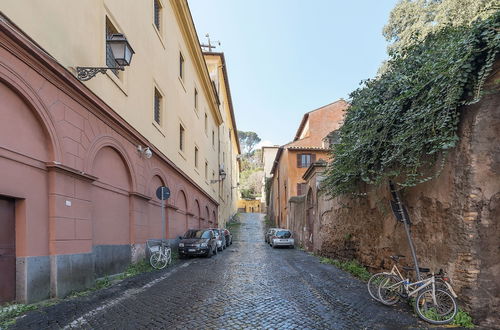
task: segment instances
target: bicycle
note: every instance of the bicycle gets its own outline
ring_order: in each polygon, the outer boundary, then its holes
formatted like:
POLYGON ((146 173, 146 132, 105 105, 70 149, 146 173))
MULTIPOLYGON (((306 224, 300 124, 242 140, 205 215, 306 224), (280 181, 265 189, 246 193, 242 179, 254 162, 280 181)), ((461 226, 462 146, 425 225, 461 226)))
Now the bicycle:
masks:
MULTIPOLYGON (((405 280, 405 279, 399 270, 397 266, 400 258, 406 258, 402 255, 394 255, 389 257, 395 262, 390 272, 385 272, 377 273, 371 276, 367 284, 367 286, 370 296, 375 300, 384 303, 380 299, 378 293, 378 289, 381 282, 385 279, 387 275, 393 275, 398 277, 401 281, 405 280)), ((449 280, 445 275, 441 269, 440 272, 435 275, 436 282, 435 283, 438 288, 444 289, 450 291, 454 298, 458 298, 454 291, 449 282, 449 280)), ((422 268, 418 267, 420 272, 425 273, 431 271, 427 268, 422 268)), ((415 270, 411 267, 404 267, 403 265, 402 269, 406 271, 412 271, 415 270)), ((397 301, 393 302, 396 303, 397 301)))
POLYGON ((434 274, 425 279, 412 282, 407 279, 402 279, 395 275, 386 273, 384 278, 380 283, 378 290, 379 301, 387 305, 392 305, 398 302, 402 298, 410 299, 411 297, 415 297, 414 306, 418 316, 425 321, 434 324, 445 324, 450 323, 458 312, 457 304, 454 292, 450 285, 445 280, 444 284, 448 285, 449 290, 444 289, 436 286, 436 280, 434 274))
POLYGON ((147 243, 148 248, 151 254, 150 259, 150 263, 153 268, 158 269, 164 269, 167 265, 171 263, 171 248, 165 240, 148 240, 147 243))

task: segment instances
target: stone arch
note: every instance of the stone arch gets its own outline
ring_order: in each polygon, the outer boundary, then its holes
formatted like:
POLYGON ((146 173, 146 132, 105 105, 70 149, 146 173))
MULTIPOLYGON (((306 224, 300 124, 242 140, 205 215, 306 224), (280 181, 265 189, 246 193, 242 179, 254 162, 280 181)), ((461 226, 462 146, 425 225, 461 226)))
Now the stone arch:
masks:
POLYGON ((17 95, 31 111, 34 116, 39 122, 47 137, 47 142, 49 150, 48 159, 46 161, 62 162, 62 149, 52 117, 49 111, 44 103, 34 89, 22 78, 15 72, 8 67, 0 64, 0 85, 4 85, 11 91, 17 95))
POLYGON ((185 193, 182 189, 177 192, 175 200, 175 204, 176 209, 174 222, 173 224, 173 228, 175 236, 183 235, 188 228, 188 205, 187 198, 185 193))
POLYGON ((106 144, 96 151, 92 160, 90 170, 97 178, 92 187, 92 213, 93 243, 95 258, 95 271, 98 276, 122 272, 131 261, 131 225, 130 198, 129 194, 132 188, 130 169, 123 155, 115 148, 106 144))
MULTIPOLYGON (((163 222, 161 205, 161 201, 157 198, 156 193, 156 189, 160 186, 164 185, 168 186, 162 172, 153 170, 149 181, 147 190, 149 195, 151 199, 148 204, 148 238, 154 238, 158 239, 162 238, 163 234, 163 222)), ((165 237, 169 237, 167 232, 169 227, 168 225, 171 218, 167 216, 168 209, 166 207, 167 203, 165 203, 165 209, 163 210, 166 221, 165 226, 165 237)))
POLYGON ((201 211, 200 204, 198 200, 199 199, 195 199, 194 206, 194 213, 198 222, 198 228, 203 228, 202 226, 201 211))
POLYGON ((135 175, 135 171, 131 160, 125 148, 118 140, 111 136, 98 136, 93 142, 87 153, 87 155, 84 161, 84 171, 96 175, 93 172, 93 166, 96 157, 99 151, 105 147, 109 147, 115 150, 122 159, 128 169, 129 177, 131 185, 130 191, 137 191, 137 183, 135 175))
POLYGON ((150 170, 150 176, 149 174, 150 179, 147 185, 146 192, 149 196, 151 196, 153 200, 157 199, 155 193, 156 195, 156 190, 159 186, 160 183, 165 186, 170 187, 166 176, 160 168, 154 168, 150 170), (158 180, 153 180, 156 178, 158 180))
POLYGON ((210 221, 210 212, 208 206, 206 206, 205 209, 205 214, 207 225, 210 229, 211 228, 213 227, 213 223, 214 222, 210 221))

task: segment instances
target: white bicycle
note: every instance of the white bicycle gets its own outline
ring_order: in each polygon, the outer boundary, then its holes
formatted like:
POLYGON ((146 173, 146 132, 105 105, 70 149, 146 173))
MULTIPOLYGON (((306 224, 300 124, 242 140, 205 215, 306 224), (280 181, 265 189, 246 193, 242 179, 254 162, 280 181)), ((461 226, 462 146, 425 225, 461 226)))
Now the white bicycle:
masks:
POLYGON ((151 266, 156 269, 161 269, 165 268, 169 264, 170 264, 172 259, 171 256, 171 249, 168 243, 164 240, 148 240, 147 243, 148 248, 151 254, 150 261, 151 266))

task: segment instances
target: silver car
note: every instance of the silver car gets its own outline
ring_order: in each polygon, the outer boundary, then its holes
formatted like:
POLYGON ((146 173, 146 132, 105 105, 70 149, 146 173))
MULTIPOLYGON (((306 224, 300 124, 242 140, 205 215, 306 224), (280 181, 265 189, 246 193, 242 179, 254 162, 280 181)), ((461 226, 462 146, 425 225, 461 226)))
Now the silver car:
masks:
POLYGON ((292 248, 294 248, 294 239, 291 231, 286 229, 278 229, 270 238, 270 243, 273 248, 275 248, 279 246, 286 246, 292 248))
POLYGON ((208 228, 213 231, 216 237, 217 241, 217 250, 220 251, 224 250, 226 247, 225 235, 223 235, 223 233, 221 229, 217 228, 208 228))
POLYGON ((270 239, 270 238, 276 231, 280 229, 281 228, 269 228, 267 232, 265 234, 265 242, 271 244, 270 239))

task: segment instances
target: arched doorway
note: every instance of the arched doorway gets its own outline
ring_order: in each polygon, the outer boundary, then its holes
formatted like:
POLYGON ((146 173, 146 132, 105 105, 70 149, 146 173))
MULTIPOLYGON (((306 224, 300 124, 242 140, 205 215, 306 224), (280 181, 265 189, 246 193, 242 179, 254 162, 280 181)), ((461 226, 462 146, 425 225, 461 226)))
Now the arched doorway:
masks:
POLYGON ((308 191, 306 199, 306 222, 307 234, 305 238, 306 247, 311 252, 314 248, 314 207, 313 192, 311 188, 308 191))
POLYGON ((130 240, 130 227, 129 194, 131 183, 130 172, 123 158, 118 151, 109 145, 100 149, 94 158, 92 174, 98 178, 94 183, 92 198, 93 210, 92 214, 93 234, 93 241, 95 257, 95 269, 97 277, 122 272, 131 261, 130 240))
MULTIPOLYGON (((24 271, 33 267, 50 267, 49 250, 49 212, 47 162, 53 160, 50 135, 46 123, 41 119, 41 115, 16 92, 0 80, 0 112, 1 116, 0 125, 0 167, 2 171, 0 184, 0 303, 16 300, 16 284, 19 284, 18 299, 23 300, 27 299, 32 274, 24 271), (17 271, 20 276, 16 279, 16 258, 26 266, 17 271), (18 256, 20 250, 23 254, 18 256)), ((37 293, 29 292, 31 298, 37 294, 40 300, 49 297, 50 283, 47 276, 47 281, 37 282, 37 293)))

